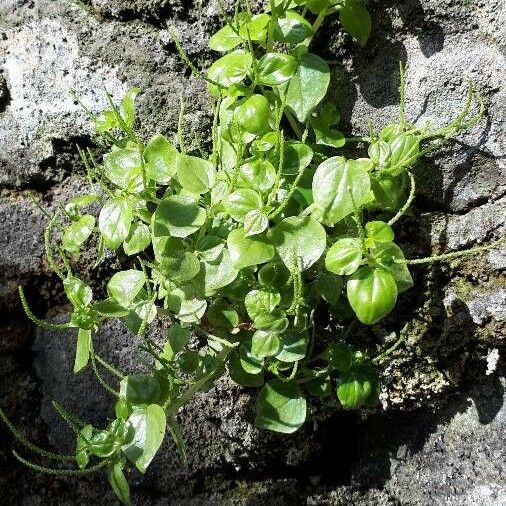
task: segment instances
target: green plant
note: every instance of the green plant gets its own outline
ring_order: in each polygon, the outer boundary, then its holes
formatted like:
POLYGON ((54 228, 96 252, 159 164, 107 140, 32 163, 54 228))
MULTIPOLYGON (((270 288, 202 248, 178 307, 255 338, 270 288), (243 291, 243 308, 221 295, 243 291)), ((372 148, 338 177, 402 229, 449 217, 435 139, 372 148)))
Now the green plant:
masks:
POLYGON ((393 311, 399 295, 414 285, 407 265, 447 259, 487 249, 493 245, 427 259, 407 260, 396 242, 393 226, 408 210, 416 193, 411 168, 419 159, 483 117, 483 104, 475 115, 470 114, 474 93, 470 86, 463 111, 450 125, 438 129, 410 124, 405 115, 402 67, 400 121, 362 138, 348 138, 339 130, 340 116, 336 107, 325 100, 330 80, 329 64, 308 49, 324 18, 338 12, 343 27, 362 45, 367 41, 371 24, 369 14, 357 0, 271 0, 264 14, 252 14, 249 6, 230 17, 223 11, 227 24, 210 39, 209 48, 224 54, 203 74, 189 61, 175 35, 176 47, 195 73, 205 79, 216 104, 210 152, 197 156, 183 144, 183 108, 177 147, 159 133, 146 142, 135 132, 135 97, 141 90, 132 88, 117 107, 109 97, 110 108, 92 119, 107 151, 99 163, 88 149, 80 151, 93 192, 76 198, 50 218, 45 237, 47 259, 60 279, 73 310, 68 323, 53 324, 35 318, 21 288, 19 293, 26 312, 36 324, 56 330, 77 329, 74 373, 90 365, 102 386, 116 399, 115 418, 102 430, 77 419, 55 403, 55 408, 76 433, 76 455, 58 455, 37 447, 23 437, 0 410, 0 415, 21 443, 44 458, 77 463, 78 469, 41 467, 14 453, 20 461, 36 470, 62 475, 87 474, 106 467, 112 488, 123 503, 130 503, 129 487, 123 471, 128 462, 144 473, 169 430, 183 456, 185 450, 176 416, 180 408, 199 391, 209 388, 226 370, 237 384, 259 388, 255 425, 284 434, 296 431, 306 421, 308 396, 344 410, 375 406, 380 389, 378 366, 398 345, 373 358, 367 350, 354 349, 351 334, 358 322, 372 326, 393 311), (93 335, 104 320, 119 317, 132 332, 144 337, 143 351, 153 360, 150 374, 125 375, 95 352, 93 335), (71 262, 94 242, 98 243, 96 265, 102 261, 106 249, 116 251, 123 267, 107 281, 106 297, 99 297, 74 271, 71 262), (173 321, 162 345, 147 335, 148 327, 159 317, 173 321), (317 327, 316 311, 329 312, 342 324, 329 334, 317 327), (344 158, 341 148, 351 142, 367 146, 367 158, 344 158), (99 206, 98 220, 89 206, 99 206), (102 376, 104 370, 118 385, 102 376))

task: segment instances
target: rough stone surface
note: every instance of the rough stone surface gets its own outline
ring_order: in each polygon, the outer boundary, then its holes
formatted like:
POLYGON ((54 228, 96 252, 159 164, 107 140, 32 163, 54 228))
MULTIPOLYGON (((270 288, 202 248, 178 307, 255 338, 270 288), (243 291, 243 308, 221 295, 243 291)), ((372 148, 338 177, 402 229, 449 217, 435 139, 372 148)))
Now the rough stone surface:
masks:
MULTIPOLYGON (((132 475, 136 505, 264 505, 275 501, 281 505, 506 505, 504 382, 505 324, 504 275, 506 248, 477 256, 413 269, 418 288, 404 294, 394 315, 372 332, 376 343, 393 344, 392 330, 411 320, 413 326, 407 341, 383 372, 382 411, 368 416, 340 412, 306 425, 301 433, 287 438, 258 432, 252 426, 253 396, 224 379, 185 408, 180 415, 189 451, 189 462, 183 466, 168 442, 145 477, 132 475), (492 351, 497 349, 498 363, 491 366, 492 351)), ((71 89, 93 113, 105 105, 104 87, 117 99, 129 86, 138 85, 144 90, 138 100, 140 133, 147 138, 156 131, 174 136, 181 94, 185 102, 186 143, 192 146, 195 131, 205 140, 210 123, 211 105, 203 83, 191 76, 177 55, 169 30, 175 27, 187 52, 200 68, 208 66, 213 56, 206 48, 206 40, 220 22, 216 3, 199 0, 3 0, 0 4, 0 292, 0 402, 30 437, 45 446, 69 450, 72 436, 50 408, 52 398, 94 422, 102 422, 110 404, 88 371, 72 375, 73 336, 38 333, 35 348, 31 347, 35 333, 21 312, 15 296, 18 283, 26 286, 29 299, 38 313, 56 309, 61 315, 61 290, 43 258, 44 215, 29 199, 30 190, 48 212, 84 189, 76 147, 93 145, 88 116, 69 93, 71 89)), ((505 4, 500 0, 405 0, 370 1, 374 29, 369 45, 360 50, 332 19, 316 39, 316 50, 334 63, 331 95, 341 109, 346 130, 356 135, 366 131, 369 118, 377 130, 398 117, 398 60, 407 65, 407 117, 418 124, 444 125, 458 115, 464 104, 467 81, 471 79, 487 104, 487 117, 440 152, 427 157, 414 171, 419 191, 412 218, 406 218, 395 232, 411 258, 476 246, 504 235, 505 199, 505 4)), ((10 440, 0 425, 0 487, 6 504, 113 504, 113 497, 104 480, 52 480, 21 468, 10 456, 10 440)), ((101 329, 96 342, 102 354, 128 371, 133 364, 133 337, 118 324, 101 329)), ((93 277, 92 284, 98 287, 113 258, 93 277)))

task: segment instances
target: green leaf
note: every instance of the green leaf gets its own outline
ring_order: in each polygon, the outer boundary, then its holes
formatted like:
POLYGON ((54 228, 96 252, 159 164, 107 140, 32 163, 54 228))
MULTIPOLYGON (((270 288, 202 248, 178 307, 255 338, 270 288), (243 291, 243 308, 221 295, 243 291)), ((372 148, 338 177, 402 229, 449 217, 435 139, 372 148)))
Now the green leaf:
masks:
POLYGON ((283 17, 277 18, 277 22, 274 29, 274 36, 277 41, 288 44, 297 44, 304 41, 307 38, 311 36, 313 32, 311 24, 304 18, 294 11, 286 11, 283 17))
POLYGON ((129 403, 133 405, 148 404, 156 403, 160 400, 161 392, 160 384, 157 379, 152 376, 145 374, 132 374, 123 378, 120 383, 120 398, 124 399, 129 403))
POLYGON ((166 340, 161 357, 169 361, 173 360, 176 354, 183 350, 185 346, 189 343, 191 336, 191 330, 187 327, 183 327, 178 324, 172 324, 167 333, 166 340))
POLYGON ((386 223, 382 221, 372 221, 365 224, 365 230, 367 237, 371 239, 375 242, 390 242, 394 240, 394 233, 391 227, 386 223))
POLYGON ((306 0, 306 4, 310 11, 314 14, 319 14, 325 9, 329 6, 331 0, 306 0))
POLYGON ((90 355, 91 341, 91 330, 79 329, 76 348, 76 352, 73 372, 77 373, 85 367, 88 363, 90 355))
POLYGON ((80 217, 77 221, 72 223, 65 229, 62 240, 62 245, 65 250, 72 254, 78 254, 82 245, 85 243, 92 233, 94 229, 96 219, 91 215, 87 214, 80 217))
POLYGON ((397 210, 401 204, 401 200, 404 194, 404 187, 402 183, 402 177, 393 177, 383 172, 372 178, 371 183, 374 196, 377 202, 386 209, 393 211, 397 210))
POLYGON ((178 153, 175 147, 160 133, 152 137, 144 150, 143 154, 145 162, 145 169, 147 177, 159 183, 164 184, 168 183, 177 171, 178 153))
POLYGON ((231 26, 226 25, 213 35, 210 39, 208 43, 209 48, 216 51, 222 52, 226 52, 230 51, 236 47, 242 42, 242 38, 233 30, 231 26))
POLYGON ((261 387, 264 383, 264 375, 262 371, 255 374, 251 374, 247 372, 243 367, 240 359, 238 355, 234 354, 228 362, 228 371, 230 376, 233 381, 241 386, 248 387, 261 387))
POLYGON ((398 291, 395 279, 390 272, 382 268, 373 268, 365 266, 358 269, 349 279, 347 285, 347 293, 349 302, 354 311, 361 322, 367 325, 371 325, 377 322, 389 313, 395 307, 398 291))
POLYGON ((132 191, 138 191, 142 189, 143 182, 142 177, 142 158, 138 149, 124 148, 126 149, 117 149, 104 156, 104 171, 107 178, 113 183, 120 188, 132 191))
POLYGON ((407 134, 402 134, 397 136, 396 136, 390 144, 390 150, 391 154, 388 162, 388 166, 384 169, 389 175, 396 176, 402 173, 406 168, 414 163, 418 157, 420 152, 419 139, 413 135, 407 134))
POLYGON ((157 315, 157 309, 155 304, 150 300, 141 300, 133 305, 130 309, 129 313, 123 319, 124 323, 131 332, 135 334, 139 334, 145 320, 149 326, 153 322, 157 315))
POLYGON ((207 316, 208 321, 215 327, 229 331, 237 327, 240 322, 239 314, 233 307, 222 300, 220 300, 212 303, 208 309, 207 316))
POLYGON ((281 297, 279 293, 280 292, 263 290, 252 290, 245 296, 244 304, 247 312, 252 321, 253 320, 257 319, 260 315, 272 313, 276 307, 281 303, 281 297))
POLYGON ((344 157, 332 157, 320 164, 315 173, 312 186, 315 208, 315 216, 328 225, 333 225, 352 213, 354 209, 353 200, 358 208, 370 201, 370 176, 360 165, 348 163, 344 157))
POLYGON ((187 323, 192 323, 199 322, 205 312, 207 305, 206 301, 202 299, 203 294, 195 290, 193 286, 189 285, 186 285, 181 288, 173 288, 167 295, 166 300, 167 308, 173 312, 180 321, 187 323))
POLYGON ((121 306, 117 300, 113 298, 109 298, 97 302, 91 306, 93 310, 100 314, 101 316, 112 317, 122 317, 127 315, 129 311, 128 309, 121 306))
POLYGON ((108 476, 109 482, 116 496, 120 501, 123 504, 128 506, 131 505, 130 491, 128 482, 123 472, 123 462, 117 462, 109 465, 108 470, 108 476))
POLYGON ((76 277, 71 275, 68 275, 63 282, 65 293, 68 299, 72 304, 75 307, 79 308, 88 306, 92 300, 93 294, 92 289, 88 286, 82 281, 76 277))
POLYGON ((289 141, 284 144, 284 161, 282 171, 284 175, 296 175, 310 165, 313 157, 313 151, 309 145, 296 141, 289 141))
POLYGON ((229 251, 225 249, 215 261, 211 262, 204 262, 203 267, 200 272, 202 278, 204 289, 204 294, 208 297, 213 296, 216 292, 218 290, 232 283, 236 278, 239 272, 238 268, 232 261, 229 251))
POLYGON ((319 114, 311 118, 311 123, 315 132, 317 144, 338 148, 344 146, 345 142, 345 137, 341 132, 332 127, 337 126, 339 123, 341 118, 335 105, 327 103, 322 108, 319 114))
POLYGON ((275 253, 274 246, 265 238, 257 236, 247 237, 244 229, 236 229, 229 233, 227 240, 227 244, 231 259, 236 268, 241 269, 250 266, 264 263, 273 258, 275 253))
POLYGON ((303 271, 312 266, 322 255, 326 247, 326 234, 325 230, 320 223, 310 217, 288 217, 281 221, 272 231, 273 240, 276 245, 276 249, 280 257, 290 271, 292 270, 295 262, 299 270, 303 271))
POLYGON ((271 162, 267 160, 260 160, 256 159, 240 166, 239 171, 239 176, 237 182, 238 186, 245 186, 261 192, 266 192, 272 187, 276 179, 276 171, 271 162))
POLYGON ((222 57, 212 64, 208 71, 208 77, 217 83, 227 88, 237 83, 240 83, 248 74, 251 68, 252 62, 252 58, 250 54, 240 50, 238 50, 222 57))
POLYGON ((251 20, 245 23, 240 27, 239 34, 243 39, 258 42, 265 42, 267 35, 267 26, 270 20, 270 15, 263 13, 252 16, 251 20))
POLYGON ((134 222, 131 226, 128 235, 123 244, 123 248, 126 254, 130 256, 138 254, 149 246, 151 242, 151 235, 148 226, 141 222, 134 222))
POLYGON ((122 305, 127 307, 131 304, 146 282, 146 277, 144 272, 136 270, 124 270, 116 273, 112 276, 107 285, 107 290, 108 294, 122 305))
POLYGON ((261 211, 257 210, 250 210, 246 215, 244 219, 244 229, 248 237, 253 235, 257 235, 267 230, 269 223, 268 219, 261 211))
POLYGON ((377 399, 379 388, 379 380, 376 371, 369 367, 352 368, 349 372, 343 374, 339 382, 337 389, 337 396, 344 409, 356 409, 364 405, 368 405, 377 399))
POLYGON ((98 225, 106 246, 112 250, 117 249, 128 235, 132 220, 133 214, 133 209, 132 205, 128 200, 121 198, 115 198, 108 201, 101 210, 99 216, 98 225))
POLYGON ((301 390, 295 382, 291 381, 284 382, 277 379, 272 379, 261 390, 257 399, 255 425, 258 427, 281 433, 292 433, 301 427, 306 418, 306 402, 301 390))
POLYGON ((261 330, 269 331, 275 333, 282 333, 287 329, 289 324, 285 311, 278 308, 269 313, 265 312, 258 315, 254 320, 253 325, 256 329, 261 330))
POLYGON ((378 264, 390 272, 395 279, 399 293, 401 293, 412 287, 414 283, 406 263, 402 262, 405 258, 401 249, 395 243, 382 243, 376 245, 371 252, 373 257, 378 264))
POLYGON ((194 198, 182 195, 174 195, 162 199, 154 214, 154 237, 168 236, 177 237, 186 237, 197 231, 206 222, 206 210, 198 206, 194 198))
POLYGON ((315 289, 324 300, 331 306, 335 306, 340 298, 344 284, 342 278, 336 274, 323 272, 316 278, 314 285, 315 289))
POLYGON ((371 19, 369 14, 365 8, 356 0, 346 0, 345 4, 340 11, 340 20, 343 27, 348 33, 354 37, 361 46, 365 45, 370 35, 371 29, 371 19))
POLYGON ((185 190, 195 194, 203 194, 208 192, 214 185, 216 178, 216 172, 215 168, 211 162, 197 157, 186 155, 179 155, 177 159, 177 176, 180 183, 185 190))
POLYGON ((260 284, 271 287, 279 288, 284 286, 288 283, 290 276, 290 272, 283 263, 279 261, 274 261, 262 266, 258 273, 258 279, 260 284))
POLYGON ((309 343, 309 337, 307 331, 298 331, 294 329, 289 329, 280 336, 281 342, 281 348, 275 358, 281 362, 290 363, 296 362, 302 360, 306 357, 307 347, 309 343))
POLYGON ((330 367, 342 373, 349 371, 352 365, 353 357, 353 351, 351 347, 347 343, 341 342, 337 342, 335 343, 330 343, 327 350, 328 360, 330 367))
POLYGON ((121 115, 124 121, 129 128, 132 128, 135 120, 135 106, 134 102, 137 95, 141 93, 141 89, 137 87, 133 87, 128 90, 123 99, 121 105, 121 115))
POLYGON ((252 337, 252 342, 251 353, 256 357, 261 358, 265 358, 273 356, 277 354, 280 348, 281 344, 279 337, 276 333, 271 332, 267 331, 257 330, 252 337))
POLYGON ((328 251, 326 255, 325 262, 326 269, 334 274, 343 275, 350 275, 358 269, 362 261, 363 253, 360 239, 356 238, 343 238, 334 243, 328 251))
POLYGON ((220 237, 212 235, 206 235, 199 239, 196 244, 196 252, 203 261, 210 262, 215 261, 219 257, 223 250, 225 246, 224 240, 220 237))
POLYGON ((138 468, 141 473, 144 473, 154 457, 162 442, 165 434, 166 422, 165 412, 161 406, 154 404, 149 405, 135 406, 133 411, 128 420, 134 432, 133 440, 122 449, 129 460, 138 468))
POLYGON ((298 68, 296 72, 289 82, 286 99, 286 104, 290 108, 301 123, 305 123, 312 112, 326 95, 327 90, 330 80, 330 71, 326 62, 319 57, 311 53, 307 53, 301 57, 298 68))
POLYGON ((253 210, 262 210, 263 205, 261 196, 255 191, 250 189, 239 189, 228 196, 223 202, 225 210, 229 215, 237 221, 242 223, 249 212, 253 210))
POLYGON ((369 145, 368 154, 371 160, 376 164, 382 167, 388 162, 390 155, 390 148, 388 143, 384 141, 378 141, 369 145))
POLYGON ((293 56, 281 53, 270 52, 264 55, 259 61, 257 67, 257 76, 259 84, 270 86, 276 86, 285 82, 292 78, 296 71, 297 70, 298 62, 293 56))
POLYGON ((176 250, 163 257, 160 263, 159 270, 161 274, 170 280, 176 283, 186 282, 196 277, 199 273, 201 269, 200 261, 196 255, 186 251, 176 250))

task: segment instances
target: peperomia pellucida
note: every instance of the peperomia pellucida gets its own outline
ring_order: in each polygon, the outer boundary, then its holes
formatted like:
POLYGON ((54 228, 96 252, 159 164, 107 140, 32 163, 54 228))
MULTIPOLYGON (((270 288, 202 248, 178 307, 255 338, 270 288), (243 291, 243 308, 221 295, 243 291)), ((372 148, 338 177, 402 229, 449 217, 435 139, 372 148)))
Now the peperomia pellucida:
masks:
POLYGON ((380 389, 378 366, 398 345, 375 356, 368 350, 357 350, 352 336, 358 324, 373 325, 392 312, 399 296, 413 285, 408 265, 443 260, 489 249, 498 243, 425 259, 407 260, 395 241, 394 225, 408 211, 416 193, 412 168, 422 156, 442 146, 453 136, 480 120, 484 113, 482 101, 472 114, 474 94, 471 85, 461 114, 451 124, 438 129, 412 124, 405 115, 405 83, 401 67, 399 121, 367 136, 347 138, 339 129, 340 115, 335 105, 325 100, 332 79, 328 63, 310 50, 312 39, 327 16, 338 14, 344 30, 363 46, 371 30, 370 16, 358 0, 270 0, 263 13, 253 14, 248 1, 243 11, 237 1, 233 16, 222 10, 226 25, 210 38, 209 47, 221 55, 205 73, 194 67, 174 33, 175 46, 196 75, 205 79, 216 105, 209 152, 186 149, 183 132, 183 109, 176 143, 159 134, 143 140, 136 131, 135 97, 141 90, 132 87, 118 106, 108 95, 110 107, 92 120, 106 152, 99 161, 90 150, 79 150, 93 191, 70 201, 50 218, 44 237, 50 267, 60 277, 72 310, 69 323, 47 323, 32 314, 21 287, 20 296, 27 315, 39 326, 56 330, 77 329, 74 373, 91 366, 100 384, 116 399, 115 416, 104 430, 83 422, 54 402, 54 407, 76 433, 76 455, 62 455, 43 450, 27 440, 0 411, 0 416, 25 448, 43 457, 78 467, 42 467, 15 453, 16 458, 35 470, 61 475, 80 475, 106 469, 113 490, 123 503, 130 504, 130 491, 123 469, 131 464, 144 474, 168 431, 183 456, 185 451, 176 414, 191 398, 227 372, 238 385, 258 388, 255 426, 285 434, 294 432, 307 420, 307 397, 344 409, 374 408, 380 389), (144 338, 142 350, 151 360, 149 373, 125 375, 95 352, 93 336, 106 319, 121 319, 130 331, 144 338), (73 263, 92 243, 92 235, 97 241, 96 266, 103 260, 106 250, 116 252, 122 268, 107 281, 106 296, 100 299, 74 271, 73 263), (146 331, 159 319, 171 322, 163 343, 155 342, 146 331), (316 311, 327 312, 339 323, 330 336, 317 326, 316 311), (351 144, 364 148, 364 158, 345 158, 343 148, 351 144))

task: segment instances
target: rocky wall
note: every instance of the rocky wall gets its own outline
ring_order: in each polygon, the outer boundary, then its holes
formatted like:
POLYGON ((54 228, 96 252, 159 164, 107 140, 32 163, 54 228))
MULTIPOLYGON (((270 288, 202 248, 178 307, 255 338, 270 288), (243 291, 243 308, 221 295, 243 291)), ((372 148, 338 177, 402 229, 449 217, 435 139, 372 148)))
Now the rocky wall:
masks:
MULTIPOLYGON (((261 433, 253 427, 252 395, 224 378, 185 408, 180 415, 189 452, 188 464, 182 465, 169 441, 144 477, 131 473, 135 504, 158 505, 299 505, 506 505, 506 412, 504 407, 505 299, 505 248, 481 256, 415 269, 416 288, 404 294, 391 320, 416 322, 405 347, 399 350, 384 374, 380 410, 375 413, 316 413, 300 432, 290 437, 261 433)), ((21 283, 39 314, 64 315, 62 289, 51 274, 43 255, 43 230, 46 218, 30 199, 31 194, 49 211, 86 188, 76 146, 93 146, 88 118, 69 91, 73 91, 92 112, 105 107, 104 87, 117 99, 133 84, 144 89, 138 99, 141 133, 147 136, 155 131, 174 136, 181 94, 186 102, 187 143, 192 144, 195 131, 205 139, 210 125, 211 105, 204 85, 181 64, 168 31, 174 26, 191 58, 203 69, 213 60, 205 42, 220 22, 215 2, 199 0, 0 0, 0 359, 0 404, 33 440, 64 450, 71 449, 72 436, 49 408, 54 398, 77 414, 97 422, 110 405, 91 375, 74 378, 70 368, 74 340, 69 335, 36 331, 22 314, 15 290, 21 283)), ((441 125, 455 117, 463 107, 467 80, 471 79, 487 103, 487 117, 440 152, 418 164, 415 175, 419 192, 412 213, 395 232, 411 257, 472 246, 504 235, 505 201, 505 5, 499 0, 387 0, 370 3, 374 31, 365 49, 356 47, 335 21, 329 20, 315 42, 318 52, 333 62, 332 98, 341 109, 347 131, 358 135, 366 130, 369 118, 377 129, 395 119, 398 111, 398 61, 404 62, 407 70, 407 109, 410 120, 441 125)), ((0 425, 0 489, 6 504, 40 505, 113 504, 114 499, 105 481, 51 479, 23 469, 10 455, 11 439, 0 425)), ((127 370, 132 367, 134 337, 118 324, 102 328, 96 343, 102 354, 127 370)), ((378 342, 391 342, 391 321, 374 329, 378 342)), ((92 275, 99 284, 101 271, 92 275)))

